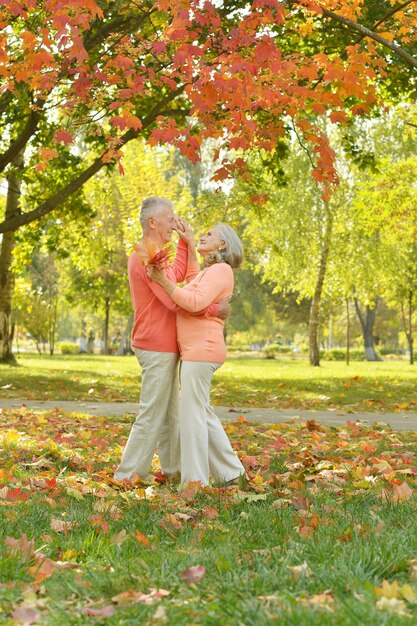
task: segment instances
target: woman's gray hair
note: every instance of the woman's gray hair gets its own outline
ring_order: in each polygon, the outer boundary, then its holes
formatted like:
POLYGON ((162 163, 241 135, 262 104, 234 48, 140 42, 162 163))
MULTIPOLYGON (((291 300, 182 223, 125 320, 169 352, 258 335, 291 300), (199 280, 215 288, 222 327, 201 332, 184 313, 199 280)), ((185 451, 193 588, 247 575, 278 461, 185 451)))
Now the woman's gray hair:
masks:
POLYGON ((153 216, 157 214, 161 211, 167 208, 172 209, 174 204, 169 200, 165 198, 161 197, 153 196, 145 198, 142 202, 140 210, 140 220, 143 231, 146 226, 148 218, 153 216))
POLYGON ((219 223, 213 228, 218 231, 218 235, 221 241, 225 244, 225 249, 221 248, 213 257, 213 259, 207 259, 209 263, 218 262, 224 262, 228 264, 233 268, 237 268, 242 264, 243 249, 242 243, 239 237, 230 225, 223 223, 219 223))

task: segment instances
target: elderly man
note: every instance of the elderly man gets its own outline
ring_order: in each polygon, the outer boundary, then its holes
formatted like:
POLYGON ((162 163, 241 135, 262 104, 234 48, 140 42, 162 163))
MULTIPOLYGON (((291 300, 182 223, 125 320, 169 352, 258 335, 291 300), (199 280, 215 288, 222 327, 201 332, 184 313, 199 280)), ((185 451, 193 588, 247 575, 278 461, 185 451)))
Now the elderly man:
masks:
MULTIPOLYGON (((178 403, 178 351, 176 331, 176 306, 162 288, 150 279, 137 254, 133 252, 129 258, 128 269, 129 282, 134 311, 134 325, 132 335, 132 345, 142 370, 142 383, 138 416, 132 427, 120 464, 113 477, 119 481, 145 478, 150 469, 154 453, 158 449, 162 472, 168 477, 174 475, 180 468, 180 449, 178 403)), ((178 284, 199 271, 192 230, 186 222, 175 217, 172 204, 168 199, 152 196, 142 202, 140 218, 143 231, 143 237, 160 247, 169 242, 173 231, 177 232, 180 237, 174 261, 166 271, 166 275, 178 284)), ((229 311, 229 305, 227 301, 211 306, 197 314, 225 318, 229 311)))

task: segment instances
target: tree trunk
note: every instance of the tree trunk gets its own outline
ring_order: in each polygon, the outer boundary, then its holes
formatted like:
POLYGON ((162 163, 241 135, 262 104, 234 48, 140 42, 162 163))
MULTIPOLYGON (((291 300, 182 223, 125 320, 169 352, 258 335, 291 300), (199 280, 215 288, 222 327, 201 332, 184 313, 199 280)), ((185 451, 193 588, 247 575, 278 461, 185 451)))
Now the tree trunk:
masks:
POLYGON ((350 359, 350 314, 349 303, 349 299, 347 296, 346 301, 346 314, 347 318, 346 327, 346 365, 349 365, 350 359))
POLYGON ((48 332, 49 346, 49 351, 50 355, 54 355, 55 343, 55 339, 57 323, 58 297, 54 290, 50 289, 49 293, 50 299, 50 315, 48 332))
MULTIPOLYGON (((15 358, 12 352, 11 317, 11 307, 15 281, 14 276, 11 270, 11 266, 13 259, 13 252, 15 245, 15 232, 8 232, 3 234, 0 252, 0 362, 7 363, 15 363, 15 358)), ((5 218, 5 220, 12 219, 20 215, 20 203, 19 205, 21 184, 20 177, 20 170, 23 166, 23 155, 21 152, 14 160, 7 176, 7 181, 8 185, 5 218)))
POLYGON ((105 316, 103 332, 103 351, 105 355, 109 354, 109 330, 110 308, 110 298, 107 297, 105 300, 105 316))
POLYGON ((407 318, 404 309, 404 304, 405 303, 401 302, 401 307, 403 324, 408 344, 409 350, 409 359, 410 365, 414 365, 414 361, 413 346, 414 342, 412 328, 413 301, 413 293, 410 289, 408 296, 408 311, 407 318))
POLYGON ((332 220, 329 208, 327 204, 327 220, 325 234, 321 254, 315 290, 310 309, 309 326, 309 356, 311 365, 316 367, 320 365, 320 357, 318 336, 320 319, 320 307, 324 281, 330 249, 330 243, 332 232, 332 220))
POLYGON ((125 329, 118 347, 116 351, 116 355, 121 355, 134 354, 131 346, 131 336, 133 325, 133 312, 129 317, 125 329))
POLYGON ((364 340, 365 352, 365 357, 367 361, 379 361, 383 360, 376 353, 374 345, 374 337, 373 332, 376 315, 376 311, 378 303, 378 298, 375 296, 374 305, 372 308, 368 305, 366 307, 366 312, 364 316, 357 298, 354 299, 355 307, 361 326, 364 340))

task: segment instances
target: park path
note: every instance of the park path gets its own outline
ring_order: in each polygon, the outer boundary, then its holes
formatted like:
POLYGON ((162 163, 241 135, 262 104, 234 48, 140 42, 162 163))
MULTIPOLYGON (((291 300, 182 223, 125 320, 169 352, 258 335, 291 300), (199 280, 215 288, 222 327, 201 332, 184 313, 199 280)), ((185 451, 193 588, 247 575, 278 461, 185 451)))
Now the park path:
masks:
MULTIPOLYGON (((375 423, 381 423, 389 425, 393 430, 408 431, 417 431, 417 413, 402 412, 398 413, 351 413, 340 410, 303 410, 289 409, 281 410, 269 408, 233 407, 214 406, 214 410, 220 419, 231 421, 242 415, 249 421, 259 423, 282 423, 290 421, 300 422, 313 419, 327 426, 344 426, 347 421, 359 421, 365 425, 371 425, 375 423)), ((138 408, 138 403, 132 402, 90 402, 61 400, 51 401, 42 401, 19 399, 0 399, 0 409, 17 409, 24 405, 30 409, 40 411, 53 410, 59 407, 64 411, 77 412, 100 416, 134 416, 138 408)))

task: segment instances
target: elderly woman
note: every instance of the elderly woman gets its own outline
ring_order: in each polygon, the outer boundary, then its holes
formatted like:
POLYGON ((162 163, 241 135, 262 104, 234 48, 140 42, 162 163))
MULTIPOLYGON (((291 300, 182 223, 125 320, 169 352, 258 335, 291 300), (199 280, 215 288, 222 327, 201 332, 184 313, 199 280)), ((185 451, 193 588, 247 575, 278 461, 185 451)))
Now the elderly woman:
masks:
POLYGON ((227 483, 236 480, 240 475, 245 474, 245 469, 234 451, 224 430, 210 403, 210 387, 213 374, 224 363, 226 352, 223 329, 225 323, 217 317, 197 317, 190 314, 232 296, 234 283, 233 268, 239 267, 242 260, 242 244, 236 233, 229 225, 220 223, 200 239, 197 249, 204 259, 203 269, 182 289, 165 276, 164 272, 154 267, 148 267, 148 274, 152 280, 161 285, 170 297, 182 310, 177 313, 177 334, 181 358, 180 434, 181 440, 181 482, 198 481, 207 486, 210 473, 215 480, 227 483))

